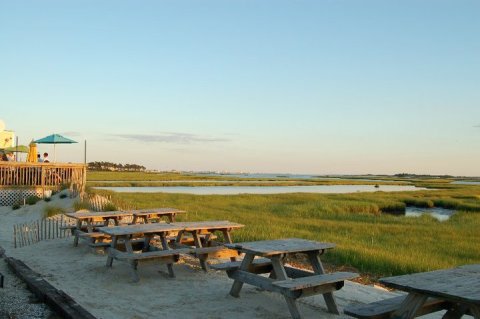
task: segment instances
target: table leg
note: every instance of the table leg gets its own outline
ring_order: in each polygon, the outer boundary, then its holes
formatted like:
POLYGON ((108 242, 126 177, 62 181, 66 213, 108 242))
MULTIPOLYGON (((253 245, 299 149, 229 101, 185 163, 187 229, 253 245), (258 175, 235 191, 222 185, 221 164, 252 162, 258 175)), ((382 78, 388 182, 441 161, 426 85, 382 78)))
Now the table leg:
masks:
POLYGON ((112 257, 113 252, 116 248, 118 237, 116 236, 112 236, 112 240, 110 245, 110 249, 108 251, 108 255, 107 260, 106 267, 112 267, 113 259, 113 255, 112 257))
MULTIPOLYGON (((239 270, 246 271, 248 271, 248 269, 254 259, 255 255, 246 253, 244 258, 240 266, 239 270)), ((239 297, 239 294, 243 286, 243 282, 236 280, 235 280, 230 291, 230 295, 234 296, 235 297, 239 297)))
MULTIPOLYGON (((322 264, 320 259, 319 252, 310 252, 312 253, 308 253, 308 256, 314 272, 317 274, 325 274, 325 271, 322 264)), ((331 292, 323 294, 323 296, 325 301, 329 312, 336 314, 340 314, 340 313, 332 292, 331 292)))
POLYGON ((149 249, 151 240, 153 236, 149 234, 145 234, 144 240, 144 244, 142 250, 143 252, 147 252, 149 249))
POLYGON ((77 220, 75 233, 74 242, 74 247, 76 247, 78 246, 79 236, 79 232, 82 231, 81 228, 82 222, 81 220, 77 220))
POLYGON ((474 305, 470 305, 470 309, 472 316, 476 319, 480 319, 480 306, 474 305))
POLYGON ((125 236, 124 242, 125 248, 127 253, 133 253, 133 249, 131 240, 132 236, 133 235, 129 235, 125 236))
POLYGON ((92 221, 88 219, 86 222, 87 224, 87 232, 89 233, 93 232, 93 228, 92 221))
MULTIPOLYGON (((133 282, 138 282, 140 279, 137 273, 137 269, 138 261, 136 260, 132 260, 130 261, 132 280, 133 278, 133 282)), ((132 235, 127 235, 125 238, 124 242, 126 251, 128 253, 133 253, 133 249, 131 241, 132 235)))
POLYGON ((468 309, 469 308, 465 305, 462 305, 458 304, 453 306, 442 316, 442 319, 458 319, 462 317, 466 312, 468 309))
MULTIPOLYGON (((230 233, 230 229, 223 229, 222 232, 224 239, 225 242, 230 244, 231 243, 232 243, 231 235, 230 233)), ((231 262, 236 261, 236 257, 230 257, 231 262)))
POLYGON ((171 223, 175 222, 175 220, 176 214, 174 213, 170 215, 168 215, 168 218, 170 222, 171 223))
MULTIPOLYGON (((287 280, 288 278, 287 274, 284 267, 283 262, 280 255, 278 255, 270 258, 272 263, 273 271, 277 280, 287 280)), ((295 299, 284 295, 288 308, 293 319, 301 319, 302 317, 300 313, 297 305, 295 299)))
MULTIPOLYGON (((208 271, 208 265, 206 261, 208 254, 200 254, 202 255, 198 255, 202 269, 206 272, 208 271)), ((192 231, 192 235, 194 240, 195 247, 197 248, 201 248, 203 247, 198 233, 197 231, 192 231)))
POLYGON ((136 224, 137 222, 138 217, 135 215, 134 216, 132 220, 132 225, 136 224))
POLYGON ((396 311, 392 314, 391 319, 411 319, 415 318, 416 314, 425 302, 427 300, 427 296, 414 293, 409 293, 405 299, 396 311))
POLYGON ((176 244, 181 245, 182 240, 184 232, 184 230, 182 230, 178 232, 175 242, 176 244))
MULTIPOLYGON (((168 250, 170 249, 167 242, 166 238, 165 233, 160 233, 159 235, 161 240, 162 246, 164 250, 168 250)), ((167 264, 167 267, 170 277, 174 278, 175 276, 173 268, 173 264, 172 263, 168 263, 170 264, 167 264)))

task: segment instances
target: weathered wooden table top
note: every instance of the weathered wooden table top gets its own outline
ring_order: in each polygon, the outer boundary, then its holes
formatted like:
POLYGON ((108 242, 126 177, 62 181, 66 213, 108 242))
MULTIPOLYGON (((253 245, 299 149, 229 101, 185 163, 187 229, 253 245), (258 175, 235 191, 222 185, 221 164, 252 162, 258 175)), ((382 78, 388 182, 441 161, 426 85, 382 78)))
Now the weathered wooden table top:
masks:
POLYGON ((317 251, 334 248, 336 244, 330 243, 325 243, 295 238, 287 238, 289 239, 284 239, 261 241, 226 244, 224 245, 229 248, 239 250, 245 253, 251 253, 260 256, 266 256, 290 253, 295 253, 313 251, 317 251))
POLYGON ((117 217, 123 217, 132 216, 132 213, 127 212, 123 211, 112 211, 104 212, 84 211, 80 211, 78 212, 70 213, 66 213, 65 215, 72 218, 77 219, 86 219, 98 217, 108 218, 117 217))
POLYGON ((111 236, 121 236, 137 234, 142 233, 158 233, 172 231, 172 232, 179 231, 183 230, 183 228, 172 224, 162 223, 153 223, 151 224, 138 224, 121 226, 107 227, 99 227, 98 230, 102 232, 111 236))
POLYGON ((201 221, 197 222, 175 222, 170 224, 181 227, 185 230, 189 231, 209 229, 211 230, 216 229, 227 229, 240 228, 244 227, 244 225, 228 221, 201 221))
POLYGON ((157 208, 147 209, 129 210, 128 212, 134 214, 132 215, 141 216, 153 214, 160 214, 158 215, 166 214, 164 215, 173 214, 177 214, 186 213, 186 211, 173 208, 169 208, 168 207, 164 208, 157 208))
POLYGON ((480 264, 462 266, 457 268, 412 274, 385 278, 381 278, 379 281, 389 287, 409 292, 414 292, 434 297, 455 301, 472 303, 480 305, 480 264))

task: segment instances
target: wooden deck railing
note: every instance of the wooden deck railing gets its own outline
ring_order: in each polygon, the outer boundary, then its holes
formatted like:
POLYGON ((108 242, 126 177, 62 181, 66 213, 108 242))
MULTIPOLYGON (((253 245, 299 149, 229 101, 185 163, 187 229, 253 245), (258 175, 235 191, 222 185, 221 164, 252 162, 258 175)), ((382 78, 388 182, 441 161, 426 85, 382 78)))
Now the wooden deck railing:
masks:
POLYGON ((67 187, 72 187, 77 191, 83 191, 86 183, 86 165, 82 164, 48 163, 4 162, 0 162, 0 188, 14 188, 23 187, 28 188, 32 187, 36 188, 53 189, 57 188, 63 185, 67 187))

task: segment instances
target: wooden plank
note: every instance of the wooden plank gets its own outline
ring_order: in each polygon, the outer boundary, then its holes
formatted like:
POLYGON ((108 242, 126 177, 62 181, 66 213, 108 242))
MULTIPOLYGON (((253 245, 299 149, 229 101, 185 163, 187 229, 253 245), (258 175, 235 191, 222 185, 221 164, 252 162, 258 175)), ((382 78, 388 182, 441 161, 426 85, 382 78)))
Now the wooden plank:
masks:
POLYGON ((118 259, 123 259, 128 260, 132 259, 136 260, 151 259, 165 257, 173 256, 181 254, 185 254, 189 253, 193 250, 189 248, 181 249, 162 250, 145 252, 137 253, 133 253, 121 252, 117 250, 112 250, 112 256, 118 259))
POLYGON ((110 238, 110 236, 105 234, 101 232, 90 232, 92 233, 79 232, 79 237, 82 238, 110 238))
POLYGON ((40 226, 40 222, 41 221, 37 220, 36 225, 36 238, 37 242, 40 242, 40 231, 39 233, 40 226))
POLYGON ((98 228, 99 231, 112 236, 114 235, 119 236, 144 233, 151 233, 153 234, 163 232, 168 232, 179 231, 183 229, 183 228, 170 224, 156 223, 154 224, 140 224, 120 226, 110 227, 102 227, 98 228))
MULTIPOLYGON (((281 288, 273 285, 274 280, 273 279, 253 274, 243 270, 235 270, 227 273, 229 277, 242 284, 244 283, 252 285, 260 288, 265 290, 274 292, 281 293, 281 288)), ((236 298, 239 295, 232 295, 232 292, 229 293, 236 298)), ((232 285, 232 289, 234 288, 232 285)))
POLYGON ((409 293, 402 303, 400 305, 397 310, 393 312, 392 317, 398 319, 410 319, 416 317, 418 310, 422 308, 423 305, 427 299, 427 296, 421 294, 413 293, 409 293))
POLYGON ((272 284, 286 290, 294 291, 322 285, 327 284, 341 282, 345 280, 350 280, 358 277, 358 274, 349 272, 336 272, 332 273, 320 275, 316 275, 305 277, 291 279, 287 279, 282 281, 277 281, 272 284))
MULTIPOLYGON (((320 255, 318 251, 314 252, 308 252, 307 254, 311 264, 314 272, 317 274, 321 274, 321 275, 325 274, 325 271, 322 264, 320 259, 320 255)), ((330 292, 328 293, 324 293, 323 296, 326 303, 328 309, 330 313, 339 314, 340 314, 338 307, 332 293, 330 292)), ((342 281, 342 285, 337 288, 339 289, 344 286, 342 281)))
POLYGON ((427 272, 380 279, 380 282, 389 287, 415 293, 423 294, 429 296, 449 300, 453 302, 457 302, 480 305, 480 264, 475 265, 469 265, 451 269, 427 272))
POLYGON ((132 214, 128 212, 122 211, 97 212, 91 211, 87 211, 83 210, 78 212, 70 213, 66 213, 65 215, 72 218, 77 219, 81 219, 102 218, 123 217, 132 216, 132 214))
POLYGON ((225 246, 232 249, 236 249, 244 253, 253 253, 259 256, 263 256, 264 257, 274 255, 315 251, 319 251, 334 248, 336 244, 330 243, 325 243, 295 238, 290 238, 286 239, 272 240, 265 241, 245 242, 241 243, 225 244, 225 246))
POLYGON ((166 208, 155 208, 145 209, 129 210, 127 211, 135 216, 144 216, 152 214, 163 215, 179 214, 183 214, 187 212, 186 211, 174 208, 164 207, 166 208))
MULTIPOLYGON (((270 259, 262 258, 258 258, 260 259, 254 259, 252 263, 248 266, 248 271, 254 273, 266 273, 270 272, 272 268, 270 259), (259 269, 265 270, 261 272, 258 272, 258 268, 259 269)), ((229 262, 217 264, 212 264, 211 267, 213 269, 223 271, 231 271, 239 269, 241 264, 241 261, 236 261, 234 262, 229 262)))
POLYGON ((205 230, 212 230, 233 229, 240 228, 244 227, 244 225, 227 221, 202 221, 200 222, 179 222, 171 223, 171 225, 175 225, 180 227, 190 232, 192 231, 205 230))
POLYGON ((17 248, 17 226, 15 225, 13 225, 14 233, 13 237, 14 243, 14 248, 17 248))
POLYGON ((235 279, 230 291, 230 295, 234 296, 235 297, 239 297, 239 294, 243 286, 244 282, 248 282, 241 279, 244 277, 249 277, 247 280, 251 279, 248 275, 256 276, 247 272, 248 269, 250 265, 253 261, 255 256, 252 254, 246 254, 240 266, 239 270, 228 272, 227 273, 229 277, 235 279), (238 278, 233 278, 236 277, 238 278))
POLYGON ((229 249, 223 246, 210 246, 212 247, 208 247, 194 248, 192 253, 197 257, 198 257, 198 255, 214 253, 225 250, 229 250, 229 249))

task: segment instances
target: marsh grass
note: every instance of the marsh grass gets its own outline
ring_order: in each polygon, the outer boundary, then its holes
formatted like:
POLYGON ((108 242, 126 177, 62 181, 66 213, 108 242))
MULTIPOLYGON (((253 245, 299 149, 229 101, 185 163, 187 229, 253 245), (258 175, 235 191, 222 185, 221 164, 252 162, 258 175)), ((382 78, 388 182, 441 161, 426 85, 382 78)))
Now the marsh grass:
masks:
POLYGON ((307 179, 299 179, 293 180, 289 178, 257 178, 245 177, 223 176, 200 175, 181 173, 161 173, 139 172, 117 172, 87 171, 87 178, 88 186, 93 187, 144 187, 149 186, 153 187, 174 186, 302 186, 325 185, 406 185, 411 184, 407 181, 388 179, 380 181, 367 181, 359 179, 344 180, 336 178, 328 179, 321 179, 317 178, 307 179))
POLYGON ((325 255, 325 261, 338 265, 352 266, 364 273, 369 273, 375 276, 395 275, 450 267, 464 264, 480 262, 480 246, 477 242, 480 223, 480 203, 478 199, 480 187, 459 188, 425 191, 412 193, 406 192, 388 193, 321 194, 233 195, 228 196, 218 195, 200 196, 185 194, 145 193, 109 193, 114 201, 118 199, 136 208, 173 207, 184 209, 188 212, 187 220, 228 220, 244 224, 246 227, 233 233, 234 241, 244 241, 296 237, 336 243, 338 247, 325 255), (460 210, 446 222, 440 222, 428 216, 413 218, 388 214, 404 212, 406 205, 415 205, 423 207, 431 207, 435 206, 460 210))

